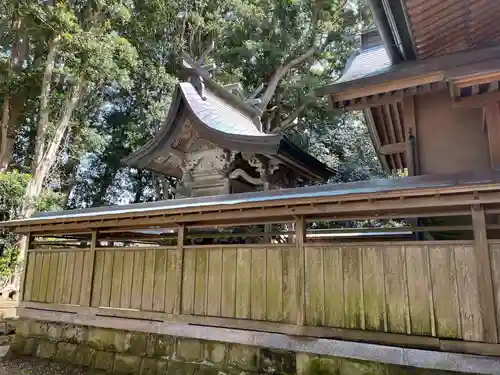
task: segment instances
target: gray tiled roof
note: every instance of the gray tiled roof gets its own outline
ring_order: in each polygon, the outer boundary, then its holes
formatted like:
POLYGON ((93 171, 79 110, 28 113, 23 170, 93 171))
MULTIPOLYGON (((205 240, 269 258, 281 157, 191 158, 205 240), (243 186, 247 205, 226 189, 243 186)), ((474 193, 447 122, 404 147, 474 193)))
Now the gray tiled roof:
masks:
POLYGON ((383 45, 379 45, 358 52, 355 56, 351 57, 347 64, 341 77, 334 83, 339 83, 346 82, 379 74, 390 70, 391 66, 391 62, 384 46, 383 45))
POLYGON ((269 136, 258 129, 254 121, 249 115, 233 106, 214 94, 209 90, 204 91, 205 101, 199 94, 194 86, 188 82, 182 82, 179 85, 185 98, 187 101, 194 115, 198 117, 203 123, 217 131, 229 134, 233 134, 251 136, 269 136))

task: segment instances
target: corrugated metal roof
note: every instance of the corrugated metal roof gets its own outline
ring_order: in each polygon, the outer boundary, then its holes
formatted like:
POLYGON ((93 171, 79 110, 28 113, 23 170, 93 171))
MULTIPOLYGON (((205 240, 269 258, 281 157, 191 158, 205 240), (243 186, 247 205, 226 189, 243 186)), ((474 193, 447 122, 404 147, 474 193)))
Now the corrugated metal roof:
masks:
POLYGON ((447 175, 434 175, 410 177, 397 179, 385 179, 337 184, 331 184, 300 188, 279 190, 268 192, 246 193, 174 200, 106 207, 102 207, 56 212, 38 213, 29 219, 3 224, 7 225, 13 225, 20 222, 27 223, 35 223, 40 220, 55 219, 82 219, 98 215, 102 217, 115 215, 141 212, 154 214, 156 212, 185 208, 190 208, 194 210, 200 207, 236 205, 236 204, 254 202, 254 203, 302 198, 337 197, 345 195, 376 193, 394 191, 403 191, 422 188, 439 188, 485 184, 495 184, 500 183, 500 172, 490 171, 486 172, 476 172, 447 175))
POLYGON ((391 62, 384 46, 383 45, 379 45, 361 51, 352 57, 348 62, 341 77, 335 82, 338 83, 345 82, 380 74, 390 70, 391 62))

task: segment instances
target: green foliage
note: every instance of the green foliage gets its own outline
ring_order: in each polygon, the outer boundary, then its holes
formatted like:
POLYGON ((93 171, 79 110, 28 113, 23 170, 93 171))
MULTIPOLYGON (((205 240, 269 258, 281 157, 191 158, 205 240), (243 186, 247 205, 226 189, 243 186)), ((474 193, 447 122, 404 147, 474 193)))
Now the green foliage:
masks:
MULTIPOLYGON (((164 121, 179 71, 179 56, 183 49, 195 57, 200 57, 213 41, 215 49, 204 61, 216 63, 215 79, 221 83, 241 82, 247 93, 253 92, 261 83, 266 88, 275 73, 312 48, 315 53, 286 71, 263 112, 262 119, 268 131, 285 133, 302 147, 340 172, 333 181, 350 181, 383 176, 367 131, 359 116, 332 112, 323 101, 316 101, 313 92, 316 87, 330 82, 337 76, 353 46, 353 37, 359 28, 369 23, 362 0, 343 1, 211 0, 176 2, 169 0, 73 0, 40 2, 7 0, 0 3, 0 106, 9 97, 12 111, 10 118, 15 139, 12 168, 32 174, 41 104, 42 79, 46 70, 51 43, 58 42, 49 93, 49 120, 44 143, 50 145, 74 86, 82 81, 81 97, 44 181, 44 189, 36 203, 39 210, 52 210, 63 206, 72 207, 155 200, 159 177, 150 172, 125 169, 120 160, 148 141, 164 121), (11 59, 16 50, 18 59, 11 59)), ((0 196, 9 200, 9 218, 17 216, 24 195, 1 190, 0 196)), ((19 173, 24 179, 12 176, 21 192, 30 180, 29 175, 19 173)))
POLYGON ((4 283, 12 274, 18 264, 19 247, 10 243, 5 243, 3 246, 2 254, 0 257, 0 279, 4 283))

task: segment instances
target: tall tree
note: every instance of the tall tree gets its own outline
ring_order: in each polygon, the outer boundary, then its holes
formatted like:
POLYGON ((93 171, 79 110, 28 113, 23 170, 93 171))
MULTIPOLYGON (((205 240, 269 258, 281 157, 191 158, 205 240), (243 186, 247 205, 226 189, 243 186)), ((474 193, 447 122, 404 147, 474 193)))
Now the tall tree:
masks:
POLYGON ((23 216, 30 216, 35 208, 35 203, 40 194, 49 171, 57 159, 57 153, 64 137, 71 129, 72 119, 79 103, 83 101, 90 90, 95 93, 102 87, 111 83, 119 87, 129 85, 129 69, 135 65, 135 49, 123 38, 116 33, 113 22, 124 22, 129 18, 130 14, 124 1, 109 1, 102 4, 98 1, 70 1, 58 3, 33 3, 24 10, 26 27, 31 30, 33 42, 36 48, 44 51, 40 78, 36 83, 40 92, 36 118, 36 131, 33 156, 31 167, 32 178, 28 184, 23 205, 23 216))

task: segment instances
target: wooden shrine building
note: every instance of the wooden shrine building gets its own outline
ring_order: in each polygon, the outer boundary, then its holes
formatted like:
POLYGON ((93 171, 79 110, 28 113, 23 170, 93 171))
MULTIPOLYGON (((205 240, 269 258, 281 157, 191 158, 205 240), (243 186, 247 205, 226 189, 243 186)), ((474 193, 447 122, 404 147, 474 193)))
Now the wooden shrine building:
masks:
POLYGON ((211 80, 209 71, 199 66, 187 56, 184 56, 183 82, 176 85, 166 122, 159 132, 148 143, 124 160, 124 163, 132 167, 152 170, 178 179, 176 197, 195 197, 256 191, 299 186, 316 182, 325 182, 334 173, 331 169, 298 147, 282 135, 263 133, 260 118, 260 112, 239 95, 211 80))
POLYGON ((500 168, 500 94, 499 90, 500 72, 500 28, 497 23, 500 16, 500 2, 492 0, 472 1, 457 0, 425 1, 406 0, 396 1, 369 0, 377 28, 362 34, 360 50, 350 59, 342 76, 332 85, 318 89, 316 94, 329 97, 332 107, 363 111, 375 146, 383 166, 388 170, 407 168, 410 175, 449 173, 500 168))

